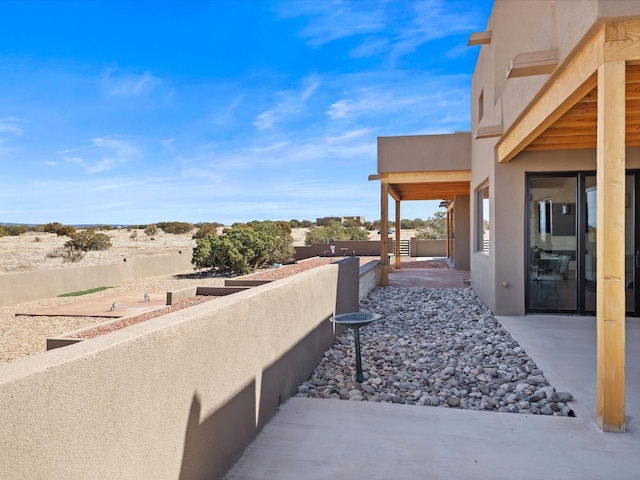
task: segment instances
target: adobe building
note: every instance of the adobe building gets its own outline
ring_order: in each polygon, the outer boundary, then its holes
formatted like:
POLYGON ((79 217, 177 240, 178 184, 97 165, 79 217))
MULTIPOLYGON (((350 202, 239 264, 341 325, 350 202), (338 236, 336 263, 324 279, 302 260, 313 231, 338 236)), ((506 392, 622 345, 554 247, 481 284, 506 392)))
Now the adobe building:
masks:
MULTIPOLYGON (((597 379, 598 423, 605 431, 624 431, 625 345, 625 316, 639 316, 640 310, 640 235, 640 131, 640 2, 633 0, 496 0, 485 31, 470 34, 468 46, 480 49, 471 84, 471 132, 436 135, 378 138, 378 174, 369 178, 381 181, 381 218, 383 231, 389 219, 388 197, 395 199, 395 219, 399 221, 402 201, 436 199, 447 200, 450 236, 448 253, 457 268, 470 270, 472 288, 496 315, 524 315, 531 313, 595 315, 597 319, 597 379)), ((382 254, 382 284, 388 279, 389 259, 382 254)))

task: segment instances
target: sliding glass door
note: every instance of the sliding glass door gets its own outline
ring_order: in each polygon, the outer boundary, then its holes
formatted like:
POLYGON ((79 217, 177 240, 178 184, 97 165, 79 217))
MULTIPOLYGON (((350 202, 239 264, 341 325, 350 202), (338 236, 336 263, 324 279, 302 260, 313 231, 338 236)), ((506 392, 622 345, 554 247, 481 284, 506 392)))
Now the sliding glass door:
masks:
MULTIPOLYGON (((548 175, 532 174, 528 176, 528 204, 527 249, 527 310, 531 312, 556 312, 592 314, 596 311, 597 272, 596 268, 597 258, 597 193, 596 176, 592 172, 548 175)), ((637 189, 640 179, 640 172, 629 172, 626 177, 625 196, 626 241, 625 248, 625 276, 626 310, 631 316, 640 312, 640 295, 635 287, 640 275, 640 230, 636 228, 635 213, 638 207, 637 189)))

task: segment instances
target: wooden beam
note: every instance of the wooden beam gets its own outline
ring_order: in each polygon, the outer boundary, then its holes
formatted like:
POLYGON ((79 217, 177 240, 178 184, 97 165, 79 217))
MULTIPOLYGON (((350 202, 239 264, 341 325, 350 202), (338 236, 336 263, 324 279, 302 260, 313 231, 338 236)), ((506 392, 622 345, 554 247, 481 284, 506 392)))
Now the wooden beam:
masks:
POLYGON ((401 234, 401 220, 400 205, 400 201, 395 201, 395 226, 396 224, 395 233, 395 267, 398 271, 401 267, 401 250, 400 246, 401 234))
POLYGON ((395 185, 389 184, 389 193, 394 200, 396 201, 400 201, 401 199, 401 195, 398 191, 395 185))
POLYGON ((413 183, 429 183, 448 182, 471 181, 471 170, 456 170, 454 171, 436 171, 396 172, 382 173, 380 174, 382 183, 406 184, 413 183))
POLYGON ((629 61, 640 60, 640 22, 636 20, 632 21, 616 22, 609 23, 605 25, 605 40, 603 52, 603 61, 629 61))
POLYGON ((558 50, 554 48, 549 50, 523 53, 518 55, 512 60, 511 64, 506 73, 506 78, 513 78, 551 73, 559 65, 558 50))
POLYGON ((597 68, 602 62, 602 45, 604 36, 603 29, 599 29, 592 37, 588 39, 578 52, 569 59, 563 69, 558 69, 529 105, 513 123, 497 143, 496 148, 498 162, 507 162, 511 160, 539 135, 557 120, 597 85, 597 68))
POLYGON ((467 46, 472 46, 488 44, 491 42, 492 35, 492 31, 485 31, 481 32, 475 32, 470 35, 468 41, 467 46))
POLYGON ((597 193, 597 284, 596 303, 597 325, 597 423, 602 430, 609 432, 625 432, 625 230, 625 61, 605 62, 598 68, 597 193))
POLYGON ((388 231, 388 206, 389 188, 387 183, 381 183, 381 223, 380 227, 381 231, 381 249, 380 258, 381 272, 380 285, 384 287, 388 285, 389 266, 388 245, 388 235, 383 234, 388 231))

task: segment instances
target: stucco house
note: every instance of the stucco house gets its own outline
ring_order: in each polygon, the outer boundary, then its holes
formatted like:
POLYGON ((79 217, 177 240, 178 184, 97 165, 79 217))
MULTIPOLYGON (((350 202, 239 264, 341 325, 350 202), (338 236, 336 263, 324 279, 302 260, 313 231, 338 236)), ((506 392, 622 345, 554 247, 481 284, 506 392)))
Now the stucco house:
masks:
MULTIPOLYGON (((471 84, 471 133, 378 138, 378 172, 369 179, 380 180, 382 229, 387 228, 389 195, 395 200, 397 220, 403 200, 447 199, 451 238, 448 253, 459 269, 469 269, 474 292, 498 315, 523 315, 530 313, 593 315, 597 316, 598 424, 606 431, 624 431, 625 346, 625 316, 640 316, 640 243, 640 189, 640 2, 633 0, 496 0, 485 31, 470 33, 468 46, 480 49, 471 84)), ((388 271, 388 256, 382 255, 384 285, 388 271)))

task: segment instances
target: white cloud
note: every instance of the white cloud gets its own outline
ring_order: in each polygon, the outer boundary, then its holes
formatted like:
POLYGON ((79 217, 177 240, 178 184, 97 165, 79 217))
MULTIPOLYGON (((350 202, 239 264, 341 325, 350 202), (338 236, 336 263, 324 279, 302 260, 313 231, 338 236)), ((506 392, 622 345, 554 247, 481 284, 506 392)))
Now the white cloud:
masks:
POLYGON ((9 134, 13 136, 21 136, 25 133, 22 125, 25 121, 13 116, 11 117, 0 118, 0 133, 5 133, 9 134))
POLYGON ((307 102, 314 94, 320 86, 320 82, 312 76, 302 80, 300 88, 296 90, 283 90, 276 92, 274 105, 270 108, 257 116, 253 124, 259 130, 264 130, 274 127, 279 122, 283 120, 290 120, 297 115, 307 111, 307 102))
POLYGON ((90 140, 92 145, 86 147, 70 149, 65 150, 64 153, 68 153, 73 152, 78 154, 65 156, 65 161, 82 166, 85 172, 89 174, 95 174, 111 170, 123 164, 127 163, 140 157, 141 153, 138 148, 129 142, 112 136, 95 137, 90 140))
MULTIPOLYGON (((108 69, 103 76, 103 87, 104 91, 107 96, 122 97, 135 97, 152 90, 161 84, 160 79, 151 75, 148 71, 142 74, 120 73, 114 69, 108 69)), ((173 90, 169 94, 170 99, 173 95, 173 90)))
POLYGON ((304 29, 300 32, 303 37, 307 39, 311 46, 318 47, 335 40, 356 35, 382 31, 385 27, 385 14, 383 8, 371 8, 372 5, 380 5, 369 2, 356 2, 340 0, 333 1, 311 2, 294 1, 283 4, 281 12, 283 17, 291 17, 308 16, 310 20, 304 29))

